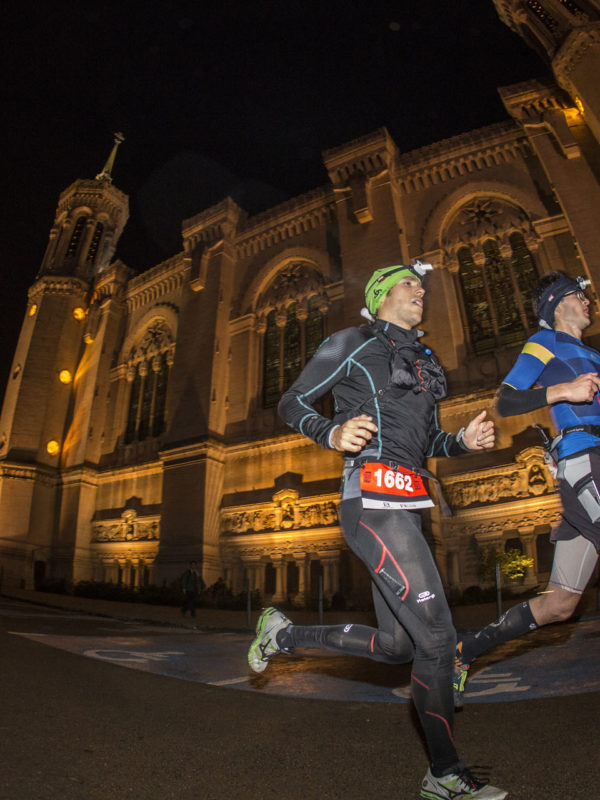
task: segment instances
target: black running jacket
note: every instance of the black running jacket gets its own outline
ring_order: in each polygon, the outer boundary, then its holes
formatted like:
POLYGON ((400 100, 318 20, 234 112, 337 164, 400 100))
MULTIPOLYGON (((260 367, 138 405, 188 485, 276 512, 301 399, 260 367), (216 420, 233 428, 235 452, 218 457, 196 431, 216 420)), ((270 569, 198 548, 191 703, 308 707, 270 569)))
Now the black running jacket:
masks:
POLYGON ((340 331, 325 339, 293 385, 284 393, 279 404, 279 413, 289 426, 326 448, 331 448, 330 435, 335 427, 360 414, 369 414, 379 429, 363 450, 368 456, 393 460, 409 468, 420 468, 425 457, 450 456, 462 454, 469 451, 460 438, 445 432, 438 427, 436 400, 445 395, 445 381, 442 370, 429 348, 419 342, 417 330, 408 331, 383 320, 376 320, 373 324, 340 331), (317 412, 312 404, 329 391, 333 393, 335 408, 334 420, 330 420, 317 412))

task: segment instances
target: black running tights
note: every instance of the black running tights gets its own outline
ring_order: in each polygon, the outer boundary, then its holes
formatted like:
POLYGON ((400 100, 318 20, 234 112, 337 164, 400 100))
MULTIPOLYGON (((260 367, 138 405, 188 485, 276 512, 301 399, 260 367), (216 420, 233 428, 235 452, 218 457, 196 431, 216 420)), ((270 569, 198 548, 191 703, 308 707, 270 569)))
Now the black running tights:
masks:
POLYGON ((390 663, 404 663, 412 660, 412 697, 425 733, 434 771, 438 774, 458 761, 453 735, 453 696, 452 681, 456 636, 440 578, 431 552, 422 534, 420 514, 411 511, 364 510, 360 498, 344 500, 340 508, 341 525, 348 545, 367 567, 371 575, 378 628, 352 624, 329 626, 292 626, 286 630, 285 644, 289 646, 326 648, 390 663))

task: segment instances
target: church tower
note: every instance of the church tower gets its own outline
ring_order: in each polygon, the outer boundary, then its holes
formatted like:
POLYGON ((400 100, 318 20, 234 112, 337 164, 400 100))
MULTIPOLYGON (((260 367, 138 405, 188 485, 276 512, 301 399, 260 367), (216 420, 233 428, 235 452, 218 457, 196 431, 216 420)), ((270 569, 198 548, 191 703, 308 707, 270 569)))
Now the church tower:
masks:
POLYGON ((56 522, 61 486, 60 470, 65 461, 64 443, 72 412, 77 371, 83 350, 86 321, 94 282, 109 265, 118 239, 128 218, 128 197, 112 185, 111 173, 117 149, 124 136, 116 133, 113 149, 102 171, 92 180, 78 179, 61 194, 45 254, 35 282, 29 290, 26 310, 6 390, 0 422, 0 544, 5 581, 32 574, 31 565, 46 563, 54 552, 56 522))
POLYGON ((600 26, 600 0, 494 0, 500 19, 518 34, 550 64, 558 84, 566 91, 581 114, 597 141, 600 142, 600 26))

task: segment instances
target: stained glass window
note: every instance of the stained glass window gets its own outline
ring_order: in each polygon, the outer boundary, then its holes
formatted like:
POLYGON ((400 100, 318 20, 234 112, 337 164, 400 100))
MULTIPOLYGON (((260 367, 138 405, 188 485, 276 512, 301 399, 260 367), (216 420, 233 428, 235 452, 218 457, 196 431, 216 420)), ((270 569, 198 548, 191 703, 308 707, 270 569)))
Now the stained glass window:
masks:
POLYGON ((166 396, 168 372, 169 367, 167 361, 166 353, 162 353, 160 357, 160 368, 156 376, 155 396, 154 409, 152 424, 152 436, 158 436, 164 431, 165 423, 166 396))
POLYGON ((501 255, 496 241, 490 239, 485 242, 483 248, 485 256, 485 272, 496 318, 497 332, 499 343, 506 346, 516 345, 524 340, 524 328, 515 299, 514 289, 508 266, 501 255))
POLYGON ((324 337, 323 322, 323 315, 318 306, 318 297, 312 296, 308 303, 308 316, 305 324, 306 338, 306 360, 308 361, 315 353, 324 337))
POLYGON ((530 299, 531 288, 537 279, 537 275, 533 258, 525 242, 523 235, 519 232, 515 232, 509 236, 509 241, 512 251, 512 268, 523 302, 524 309, 527 321, 530 329, 536 328, 537 320, 530 299))
POLYGON ((134 441, 136 437, 137 419, 140 397, 140 393, 142 378, 136 368, 134 380, 131 385, 130 399, 127 426, 125 436, 125 442, 130 443, 134 441))
POLYGON ((302 366, 302 345, 301 338, 302 334, 300 321, 296 318, 296 304, 294 303, 287 308, 287 320, 284 330, 283 353, 284 373, 282 390, 285 391, 296 379, 300 373, 302 366))
POLYGON ((139 370, 142 364, 136 366, 135 376, 131 385, 130 402, 124 443, 129 444, 135 441, 142 441, 150 436, 155 437, 163 433, 165 426, 166 398, 169 368, 167 360, 167 354, 163 352, 158 357, 160 361, 159 369, 156 373, 152 367, 153 358, 143 361, 143 370, 139 370))
POLYGON ((286 321, 282 333, 275 321, 276 311, 271 311, 267 317, 267 325, 264 337, 263 381, 263 402, 265 408, 276 406, 282 394, 296 380, 305 364, 314 354, 323 338, 323 315, 318 306, 318 298, 314 296, 308 300, 308 313, 304 321, 297 317, 297 303, 291 303, 286 309, 286 321))
POLYGON ((489 239, 483 244, 484 266, 476 265, 470 247, 463 247, 458 251, 459 274, 472 350, 477 354, 488 352, 499 346, 509 347, 521 344, 538 325, 529 300, 531 289, 538 277, 534 261, 521 233, 515 231, 509 238, 511 252, 507 258, 503 257, 496 239, 489 239))
POLYGON ((279 384, 280 368, 280 332, 275 319, 276 315, 274 310, 267 315, 267 325, 264 340, 264 368, 263 399, 265 407, 271 407, 277 404, 281 393, 279 384))
POLYGON ((471 341, 475 352, 479 354, 493 349, 495 343, 489 305, 482 270, 473 260, 469 247, 463 247, 458 251, 459 273, 468 325, 471 336, 471 341))

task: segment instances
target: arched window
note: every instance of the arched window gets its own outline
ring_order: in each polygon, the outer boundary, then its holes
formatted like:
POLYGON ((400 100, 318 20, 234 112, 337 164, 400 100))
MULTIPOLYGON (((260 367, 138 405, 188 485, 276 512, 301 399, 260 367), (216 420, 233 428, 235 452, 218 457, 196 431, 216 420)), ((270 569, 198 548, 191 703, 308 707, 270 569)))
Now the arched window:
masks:
POLYGON ((308 360, 313 356, 324 337, 324 309, 325 293, 321 278, 311 266, 301 262, 289 264, 279 272, 258 303, 258 307, 269 309, 263 318, 265 323, 263 343, 262 383, 263 407, 268 408, 277 405, 282 394, 297 378, 308 360))
POLYGON ((494 331, 491 320, 489 303, 482 270, 473 260, 469 247, 463 247, 458 251, 459 271, 459 277, 461 284, 467 318, 473 348, 476 354, 490 351, 494 346, 494 331))
POLYGON ((277 313, 274 309, 266 316, 266 328, 264 336, 263 380, 263 404, 266 409, 277 405, 282 394, 296 380, 305 364, 314 354, 323 338, 324 321, 322 312, 318 309, 318 299, 314 297, 308 301, 308 309, 300 315, 297 302, 292 303, 287 307, 284 327, 277 325, 277 313))
POLYGON ((510 273, 508 266, 502 257, 496 241, 489 238, 484 244, 483 248, 485 259, 484 273, 487 279, 489 292, 493 303, 493 312, 492 319, 495 315, 498 343, 507 346, 519 344, 524 338, 524 327, 515 300, 515 295, 510 273))
POLYGON ((318 348, 324 337, 324 324, 323 315, 318 306, 318 298, 314 296, 309 299, 308 306, 308 316, 305 324, 306 336, 306 360, 308 361, 314 354, 318 348))
POLYGON ((527 322, 530 329, 534 329, 537 325, 537 321, 530 299, 531 290, 537 279, 537 274, 533 258, 527 246, 522 233, 518 232, 514 232, 508 237, 512 252, 512 270, 516 280, 520 295, 523 300, 524 311, 527 322))
POLYGON ((283 333, 283 360, 284 370, 282 390, 285 391, 296 379, 300 373, 302 366, 302 344, 301 340, 302 336, 301 325, 296 315, 296 303, 292 303, 287 309, 287 317, 285 327, 283 333))
POLYGON ((158 436, 164 432, 165 424, 166 396, 169 366, 168 366, 166 353, 162 353, 160 357, 159 371, 156 373, 155 398, 152 420, 152 436, 158 436))
POLYGON ((521 344, 538 326, 530 301, 531 288, 538 278, 533 258, 521 233, 515 232, 509 236, 510 253, 504 258, 496 239, 487 239, 483 245, 483 265, 476 263, 471 248, 464 246, 458 252, 459 276, 472 349, 477 354, 489 352, 498 347, 509 347, 521 344))
POLYGON ((95 261, 97 254, 104 227, 102 223, 98 222, 96 225, 88 251, 86 258, 87 262, 93 264, 95 261))
POLYGON ((140 344, 132 350, 129 361, 131 389, 125 436, 125 444, 159 436, 164 432, 166 421, 166 400, 169 372, 172 361, 172 340, 170 332, 162 320, 155 320, 148 328, 140 344))
POLYGON ((80 216, 76 222, 73 231, 66 253, 67 258, 76 256, 78 247, 87 221, 86 216, 80 216))
POLYGON ((142 382, 142 377, 137 369, 131 387, 130 400, 126 430, 125 435, 125 443, 132 443, 136 438, 138 423, 138 413, 140 398, 140 393, 142 382))
POLYGON ((267 322, 264 340, 264 360, 263 401, 265 407, 272 407, 278 403, 280 395, 280 334, 279 329, 276 323, 276 312, 273 310, 268 314, 266 322, 267 322))

